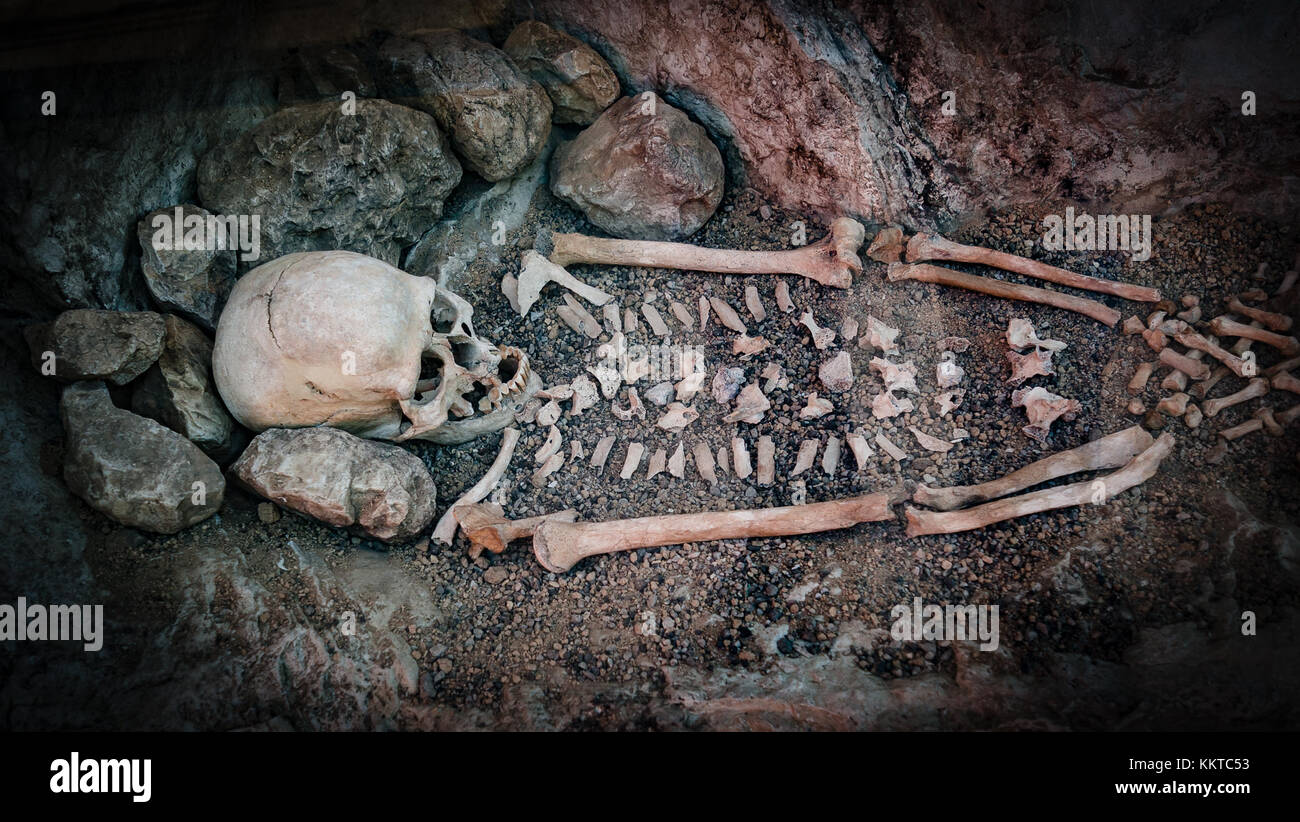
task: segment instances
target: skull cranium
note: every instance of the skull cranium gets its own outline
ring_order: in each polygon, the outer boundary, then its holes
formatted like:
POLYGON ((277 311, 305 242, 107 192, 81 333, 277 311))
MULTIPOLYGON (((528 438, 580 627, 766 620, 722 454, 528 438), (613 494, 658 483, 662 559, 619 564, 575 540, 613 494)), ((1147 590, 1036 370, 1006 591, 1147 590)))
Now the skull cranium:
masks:
POLYGON ((366 437, 400 441, 415 438, 451 445, 506 427, 517 409, 541 386, 522 350, 494 345, 473 333, 471 304, 429 278, 413 276, 376 259, 344 250, 289 254, 255 268, 237 282, 219 320, 213 352, 213 371, 218 390, 232 414, 249 429, 329 425, 366 437))

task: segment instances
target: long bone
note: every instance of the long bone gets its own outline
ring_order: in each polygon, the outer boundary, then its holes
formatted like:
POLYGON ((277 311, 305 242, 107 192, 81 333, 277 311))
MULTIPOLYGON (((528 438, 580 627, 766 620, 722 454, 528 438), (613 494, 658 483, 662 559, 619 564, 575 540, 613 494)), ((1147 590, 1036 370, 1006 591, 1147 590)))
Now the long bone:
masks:
POLYGON ((511 541, 532 536, 538 525, 546 521, 574 522, 578 513, 573 509, 516 520, 506 518, 500 506, 490 503, 477 503, 459 506, 456 512, 462 531, 470 541, 469 556, 474 560, 485 550, 497 554, 502 553, 511 541))
POLYGON ((1119 312, 1098 302, 1040 288, 972 275, 937 266, 922 263, 914 264, 890 263, 888 269, 888 277, 891 281, 914 280, 961 288, 1003 298, 1044 304, 1080 313, 1111 327, 1117 323, 1121 316, 1119 312))
POLYGON ((1246 317, 1260 323, 1265 327, 1276 332, 1285 332, 1291 329, 1293 321, 1289 316, 1244 305, 1238 297, 1232 297, 1227 305, 1229 311, 1246 317))
POLYGON ((900 496, 895 490, 862 496, 802 505, 762 509, 656 516, 597 523, 545 522, 537 528, 533 538, 534 554, 546 569, 555 573, 565 572, 582 559, 593 555, 701 541, 798 535, 851 527, 859 523, 881 521, 895 518, 891 506, 900 496))
POLYGON ((930 260, 937 260, 981 264, 1066 286, 1108 294, 1140 302, 1160 302, 1160 292, 1155 289, 1086 276, 1030 259, 994 250, 955 243, 941 236, 918 233, 908 241, 906 258, 909 263, 930 260))
POLYGON ((1224 409, 1265 395, 1269 390, 1269 380, 1262 378, 1254 378, 1242 389, 1232 394, 1220 398, 1206 400, 1203 404, 1204 415, 1208 417, 1214 417, 1224 409))
POLYGON ((1164 433, 1153 444, 1116 471, 1096 480, 1079 482, 998 500, 962 510, 942 512, 927 511, 907 506, 905 512, 908 522, 907 535, 946 534, 978 529, 1006 520, 1041 512, 1083 505, 1091 502, 1099 504, 1145 481, 1155 474, 1161 462, 1172 450, 1174 439, 1170 433, 1164 433))
POLYGON ((1201 351, 1213 357, 1222 363, 1238 376, 1250 376, 1247 372, 1252 367, 1249 361, 1227 351, 1198 333, 1190 330, 1179 331, 1174 336, 1175 340, 1188 348, 1201 351))
POLYGON ((1153 444, 1153 437, 1140 426, 1132 426, 1076 448, 1060 452, 1032 463, 1000 478, 975 485, 935 488, 919 485, 912 496, 913 502, 942 511, 948 511, 1002 497, 1055 479, 1084 471, 1119 468, 1153 444))
POLYGON ((797 274, 831 287, 850 288, 853 273, 862 270, 857 252, 864 238, 864 228, 851 218, 842 217, 833 221, 829 233, 818 242, 800 248, 774 251, 754 251, 706 248, 682 243, 599 238, 580 234, 543 232, 538 235, 536 248, 558 266, 583 263, 676 269, 729 274, 797 274))
POLYGON ((1209 329, 1218 336, 1232 336, 1251 339, 1278 349, 1285 355, 1290 356, 1300 352, 1300 342, 1295 337, 1282 335, 1233 320, 1226 316, 1221 316, 1211 320, 1208 324, 1209 329))

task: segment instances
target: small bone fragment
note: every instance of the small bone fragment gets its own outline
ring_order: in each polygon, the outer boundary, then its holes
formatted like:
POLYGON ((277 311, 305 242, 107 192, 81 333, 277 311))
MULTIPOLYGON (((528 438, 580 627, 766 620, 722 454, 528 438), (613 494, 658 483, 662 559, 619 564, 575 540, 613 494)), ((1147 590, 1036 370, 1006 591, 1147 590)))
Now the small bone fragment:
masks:
POLYGON ((852 389, 854 378, 851 357, 848 351, 842 350, 829 359, 822 363, 818 370, 819 380, 828 391, 839 393, 852 389))
POLYGON ((833 404, 828 400, 818 397, 817 392, 811 392, 806 403, 805 407, 800 410, 799 415, 800 419, 816 419, 831 413, 834 409, 833 404))
POLYGON ((715 464, 713 455, 707 443, 701 441, 694 446, 692 453, 697 470, 702 478, 711 484, 717 483, 717 476, 715 470, 715 464))
POLYGON ((940 406, 939 411, 940 416, 946 416, 957 407, 959 407, 964 399, 965 389, 954 389, 938 395, 937 400, 940 406))
POLYGON ((1200 334, 1190 330, 1175 334, 1174 339, 1188 348, 1202 351, 1221 362, 1238 376, 1247 376, 1245 372, 1254 366, 1247 366, 1247 361, 1223 349, 1200 334))
POLYGON ((1163 398, 1157 403, 1156 410, 1167 416, 1176 417, 1181 417, 1186 411, 1187 405, 1190 398, 1188 394, 1182 392, 1163 398))
POLYGON ((1044 304, 1083 314, 1112 328, 1119 321, 1120 313, 1099 302, 1045 289, 973 275, 923 263, 913 264, 894 263, 889 266, 887 276, 890 281, 913 280, 966 289, 1002 298, 1044 304))
POLYGON ((1193 403, 1189 403, 1184 414, 1184 422, 1187 427, 1193 429, 1197 428, 1203 420, 1203 413, 1197 405, 1193 403))
POLYGON ((911 399, 895 397, 892 392, 888 390, 874 396, 871 404, 873 416, 878 419, 891 418, 903 413, 910 413, 915 407, 911 399))
POLYGON ((1043 375, 1054 375, 1054 371, 1052 363, 1053 351, 1046 349, 1035 349, 1026 354, 1022 354, 1012 350, 1007 350, 1006 355, 1012 367, 1012 372, 1007 382, 1014 385, 1018 385, 1033 377, 1043 375))
POLYGON ((599 326, 588 322, 583 315, 568 305, 561 305, 556 310, 557 316, 574 332, 592 339, 600 336, 601 330, 599 326))
POLYGON ((1209 399, 1204 402, 1203 410, 1206 417, 1214 417, 1223 410, 1233 406, 1265 395, 1269 389, 1268 379, 1260 378, 1255 378, 1250 380, 1247 386, 1234 393, 1218 399, 1209 399))
POLYGON ((877 445, 896 461, 901 462, 910 458, 906 453, 887 438, 882 432, 878 432, 874 439, 877 445))
POLYGON ((1202 310, 1200 306, 1194 306, 1194 307, 1178 312, 1176 316, 1180 320, 1186 323, 1191 324, 1197 323, 1201 320, 1202 310))
POLYGON ((1220 381, 1232 371, 1225 366, 1218 366, 1212 372, 1209 378, 1192 386, 1191 391, 1198 398, 1204 399, 1211 389, 1220 381))
POLYGON ((1166 432, 1153 444, 1116 471, 1096 480, 1079 482, 986 503, 965 510, 942 512, 926 511, 909 506, 904 509, 908 522, 907 535, 911 536, 968 531, 1030 514, 1107 500, 1145 481, 1155 474, 1163 460, 1173 448, 1174 438, 1166 432))
POLYGON ((678 446, 668 460, 667 467, 671 476, 681 479, 684 475, 684 468, 685 464, 684 447, 680 441, 678 446))
POLYGON ((820 444, 818 439, 807 439, 802 441, 796 457, 796 462, 789 476, 794 477, 799 475, 811 468, 814 463, 817 451, 820 444))
POLYGON ((1158 352, 1162 351, 1167 345, 1167 335, 1158 329, 1148 329, 1142 332, 1142 337, 1153 351, 1158 352))
POLYGON ((773 484, 775 476, 775 450, 773 440, 768 436, 762 436, 757 442, 757 481, 760 486, 769 486, 773 484))
POLYGON ((769 347, 769 342, 763 337, 752 337, 742 334, 733 342, 732 353, 740 356, 744 359, 761 352, 765 350, 769 347))
POLYGON ((690 312, 685 305, 677 301, 670 302, 670 310, 687 331, 694 331, 694 321, 690 312))
POLYGON ((909 429, 922 447, 929 451, 937 453, 945 453, 953 448, 953 443, 932 436, 914 426, 909 426, 909 429))
MULTIPOLYGON (((595 376, 600 388, 600 393, 606 399, 614 400, 623 381, 621 373, 613 367, 602 361, 596 365, 587 367, 587 372, 595 376)), ((575 379, 573 384, 576 392, 578 383, 575 379)))
POLYGON ((707 376, 705 372, 701 370, 689 372, 682 380, 675 383, 676 400, 680 403, 690 403, 703 386, 707 376))
POLYGON ((1012 407, 1025 407, 1029 425, 1021 428, 1027 435, 1041 442, 1045 442, 1049 434, 1052 423, 1060 417, 1070 421, 1080 412, 1081 406, 1077 400, 1068 399, 1052 393, 1041 387, 1036 387, 1029 389, 1018 389, 1012 393, 1012 407))
POLYGON ((854 456, 859 471, 865 468, 868 460, 875 453, 860 432, 854 432, 846 438, 847 443, 854 456))
POLYGON ((703 331, 707 328, 710 310, 710 303, 706 296, 700 296, 698 300, 698 307, 700 330, 703 331))
POLYGON ((1034 260, 994 250, 955 243, 941 236, 918 233, 907 242, 906 257, 908 263, 927 260, 938 260, 981 264, 1070 287, 1113 295, 1140 302, 1160 302, 1160 295, 1157 290, 1125 283, 1095 278, 1062 269, 1034 260))
POLYGON ((1136 316, 1131 316, 1124 321, 1122 331, 1127 335, 1139 334, 1147 328, 1142 320, 1136 316))
POLYGON ((918 486, 913 496, 913 502, 942 511, 948 511, 998 498, 1075 473, 1119 468, 1153 444, 1152 436, 1140 426, 1136 425, 1072 449, 1062 451, 1029 464, 998 479, 979 484, 935 489, 924 485, 918 486))
POLYGON ((603 316, 606 329, 611 335, 618 333, 623 333, 624 329, 621 317, 621 311, 618 303, 608 302, 603 307, 603 316))
POLYGON ((584 558, 592 555, 660 546, 725 539, 756 538, 813 533, 851 527, 860 523, 888 520, 894 517, 891 506, 896 497, 896 492, 888 491, 863 496, 802 505, 754 510, 722 511, 649 517, 601 523, 569 523, 550 521, 537 526, 533 540, 535 556, 543 567, 555 573, 567 571, 584 558))
POLYGON ((533 474, 531 478, 531 482, 535 487, 542 488, 545 484, 545 478, 556 472, 563 466, 565 459, 563 454, 557 453, 550 456, 547 461, 540 466, 533 474))
POLYGON ((639 323, 636 318, 636 313, 629 307, 623 311, 623 333, 630 335, 639 330, 639 323))
POLYGON ((726 446, 719 446, 716 457, 716 463, 719 472, 724 476, 730 474, 730 460, 729 451, 726 446))
POLYGON ((879 374, 888 392, 901 391, 915 393, 919 393, 915 381, 916 369, 912 362, 896 363, 874 356, 870 362, 870 369, 879 374))
POLYGON ((1134 398, 1129 403, 1126 409, 1130 415, 1140 416, 1145 415, 1147 410, 1144 404, 1140 399, 1134 398))
POLYGON ((520 423, 531 424, 535 422, 536 416, 543 404, 542 400, 535 397, 528 400, 524 405, 514 416, 515 421, 520 423))
POLYGON ((454 539, 458 525, 455 509, 457 505, 477 503, 486 497, 497 485, 509 464, 521 435, 519 430, 509 426, 502 433, 501 446, 495 459, 485 474, 450 507, 439 520, 431 534, 431 540, 450 545, 454 539))
POLYGON ((646 410, 644 406, 641 402, 637 392, 634 387, 629 386, 627 390, 628 398, 628 409, 621 409, 616 402, 611 405, 611 413, 617 418, 624 421, 629 421, 634 417, 641 419, 646 419, 646 410))
POLYGON ((725 327, 742 334, 747 334, 747 328, 736 311, 728 304, 719 298, 710 296, 709 303, 713 312, 725 327))
POLYGON ((965 374, 965 370, 952 359, 944 358, 936 365, 936 381, 939 388, 953 388, 959 385, 965 374))
POLYGON ((1021 351, 1031 347, 1045 349, 1053 352, 1062 350, 1068 346, 1065 342, 1047 339, 1040 339, 1037 335, 1033 325, 1027 318, 1013 318, 1009 322, 1006 334, 1006 341, 1011 348, 1021 351))
POLYGON ((747 309, 757 323, 761 323, 766 319, 767 315, 762 303, 756 286, 750 285, 746 285, 744 293, 744 297, 747 309))
POLYGON ((743 422, 751 424, 757 424, 761 422, 766 412, 771 406, 770 401, 756 384, 752 383, 745 386, 741 391, 737 399, 735 408, 731 413, 724 417, 724 422, 730 423, 737 422, 743 422))
POLYGON ((670 335, 670 330, 655 307, 648 303, 642 303, 641 307, 641 311, 647 322, 653 334, 660 337, 666 337, 670 335))
POLYGON ((574 391, 571 384, 560 384, 538 391, 535 396, 541 399, 546 400, 566 401, 572 398, 574 391))
POLYGON ((639 466, 645 450, 643 444, 638 442, 634 442, 629 445, 627 454, 622 468, 620 472, 620 478, 624 480, 630 479, 634 474, 639 466))
POLYGON ((1283 435, 1283 428, 1277 421, 1270 407, 1264 406, 1256 411, 1255 416, 1262 420, 1266 433, 1270 436, 1277 437, 1283 435))
POLYGON ((858 336, 859 330, 859 323, 854 317, 845 317, 841 325, 840 334, 840 338, 846 341, 854 340, 858 336))
POLYGON ((795 308, 790 295, 788 283, 784 280, 779 280, 776 285, 775 292, 777 303, 780 310, 784 313, 789 313, 794 312, 795 308))
POLYGON ((501 291, 505 295, 512 310, 521 315, 525 312, 520 310, 518 299, 518 280, 511 274, 508 273, 502 277, 501 286, 501 291))
POLYGON ((760 376, 765 382, 763 387, 764 393, 770 393, 774 390, 788 388, 788 381, 781 366, 777 363, 771 362, 764 369, 760 376))
POLYGON ((536 423, 539 427, 546 428, 553 427, 558 420, 561 413, 560 405, 554 400, 550 400, 537 412, 536 423))
POLYGON ((1226 336, 1233 336, 1251 339, 1278 349, 1285 355, 1290 356, 1300 352, 1300 341, 1294 337, 1286 336, 1238 322, 1226 316, 1220 316, 1209 322, 1208 327, 1215 334, 1221 337, 1226 336))
POLYGON ((903 230, 895 225, 880 230, 868 247, 866 254, 873 260, 887 263, 900 261, 905 247, 903 230))
POLYGON ((603 305, 611 300, 612 296, 597 288, 588 285, 576 279, 565 269, 534 250, 530 249, 523 253, 521 260, 521 270, 517 285, 517 302, 520 315, 525 315, 539 297, 542 289, 548 282, 554 282, 571 291, 595 306, 603 305))
POLYGON ((598 441, 593 451, 590 461, 591 467, 595 468, 598 474, 602 473, 610 452, 615 442, 615 435, 607 435, 598 441))
POLYGON ((711 390, 714 400, 720 405, 725 405, 729 403, 736 397, 746 380, 744 369, 739 367, 723 367, 719 368, 711 384, 711 390))
POLYGON ((707 248, 681 243, 598 238, 577 234, 545 234, 538 237, 537 246, 550 251, 549 258, 560 266, 581 262, 607 265, 624 265, 730 274, 798 274, 830 287, 849 288, 852 283, 852 273, 862 270, 857 251, 863 241, 864 229, 860 224, 846 216, 832 221, 829 233, 816 243, 797 248, 778 251, 749 251, 707 248))
POLYGON ((542 522, 552 520, 566 522, 575 522, 578 513, 572 509, 519 520, 511 520, 505 517, 503 510, 498 504, 481 502, 456 506, 455 511, 463 532, 470 542, 468 554, 471 559, 476 559, 485 550, 495 554, 503 553, 510 542, 527 537, 531 538, 536 529, 542 522))
POLYGON ((563 438, 558 428, 552 425, 549 430, 548 435, 544 443, 537 451, 534 456, 535 463, 541 464, 547 461, 550 456, 558 452, 562 444, 563 438))
POLYGON ((600 336, 602 330, 599 321, 580 303, 572 295, 565 293, 563 297, 565 305, 581 319, 584 331, 587 335, 593 339, 600 336))
POLYGON ((746 479, 753 473, 753 469, 750 456, 746 444, 743 439, 736 437, 731 439, 732 456, 736 477, 743 480, 746 479))
POLYGON ((1167 311, 1159 310, 1149 314, 1145 321, 1148 329, 1154 329, 1159 327, 1167 315, 1167 311))
POLYGON ((1160 362, 1177 370, 1196 380, 1202 380, 1209 377, 1210 371, 1209 366, 1195 358, 1179 353, 1167 347, 1160 352, 1159 357, 1160 362))
POLYGON ((901 330, 889 326, 872 315, 868 315, 867 326, 867 340, 871 346, 884 352, 888 352, 897 348, 896 340, 901 330))
POLYGON ((659 448, 650 457, 646 479, 651 479, 665 470, 667 457, 665 449, 659 448))
POLYGON ((1271 387, 1275 389, 1300 394, 1300 380, 1290 373, 1282 373, 1269 378, 1271 387))
POLYGON ((581 442, 576 439, 570 440, 570 463, 572 464, 585 458, 584 450, 581 442))
POLYGON ((674 396, 674 391, 673 384, 669 382, 660 382, 645 392, 645 398, 658 407, 665 407, 674 396))
POLYGON ((805 311, 798 321, 809 330, 814 346, 819 350, 824 350, 833 342, 836 336, 835 330, 818 326, 811 311, 805 311))
POLYGON ((655 424, 666 431, 680 431, 698 418, 699 414, 692 406, 686 406, 679 402, 673 402, 668 406, 667 411, 655 424))
POLYGON ((573 391, 572 403, 569 413, 573 416, 579 416, 585 410, 594 406, 598 400, 598 396, 596 384, 584 374, 578 376, 571 384, 573 391))
POLYGON ((823 453, 822 464, 822 468, 825 475, 830 476, 834 476, 838 468, 841 455, 841 445, 839 439, 834 436, 830 436, 823 453))

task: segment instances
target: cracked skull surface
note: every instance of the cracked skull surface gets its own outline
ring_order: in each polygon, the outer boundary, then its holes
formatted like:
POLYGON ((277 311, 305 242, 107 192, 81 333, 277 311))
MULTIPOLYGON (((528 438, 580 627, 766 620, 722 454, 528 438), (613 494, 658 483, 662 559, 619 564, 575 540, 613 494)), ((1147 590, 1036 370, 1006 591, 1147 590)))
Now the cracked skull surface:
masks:
POLYGON ((220 318, 213 351, 214 380, 227 407, 241 423, 256 432, 275 427, 334 426, 364 437, 396 440, 420 439, 454 445, 507 426, 518 408, 540 387, 540 380, 531 373, 526 355, 518 349, 496 346, 473 333, 471 304, 428 278, 408 274, 377 259, 346 251, 291 253, 255 268, 238 281, 220 318))

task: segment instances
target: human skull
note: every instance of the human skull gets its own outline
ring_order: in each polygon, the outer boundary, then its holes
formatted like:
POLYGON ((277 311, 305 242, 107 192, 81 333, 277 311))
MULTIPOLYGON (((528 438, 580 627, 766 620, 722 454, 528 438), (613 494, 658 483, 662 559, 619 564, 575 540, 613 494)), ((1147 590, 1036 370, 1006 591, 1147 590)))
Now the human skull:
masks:
POLYGON ((257 267, 238 280, 218 321, 212 365, 217 388, 231 413, 251 430, 329 425, 366 437, 402 441, 415 438, 446 444, 460 443, 507 426, 518 408, 540 388, 540 379, 531 373, 526 355, 517 348, 498 347, 474 334, 471 305, 431 279, 408 274, 377 259, 343 250, 288 254, 257 267))

